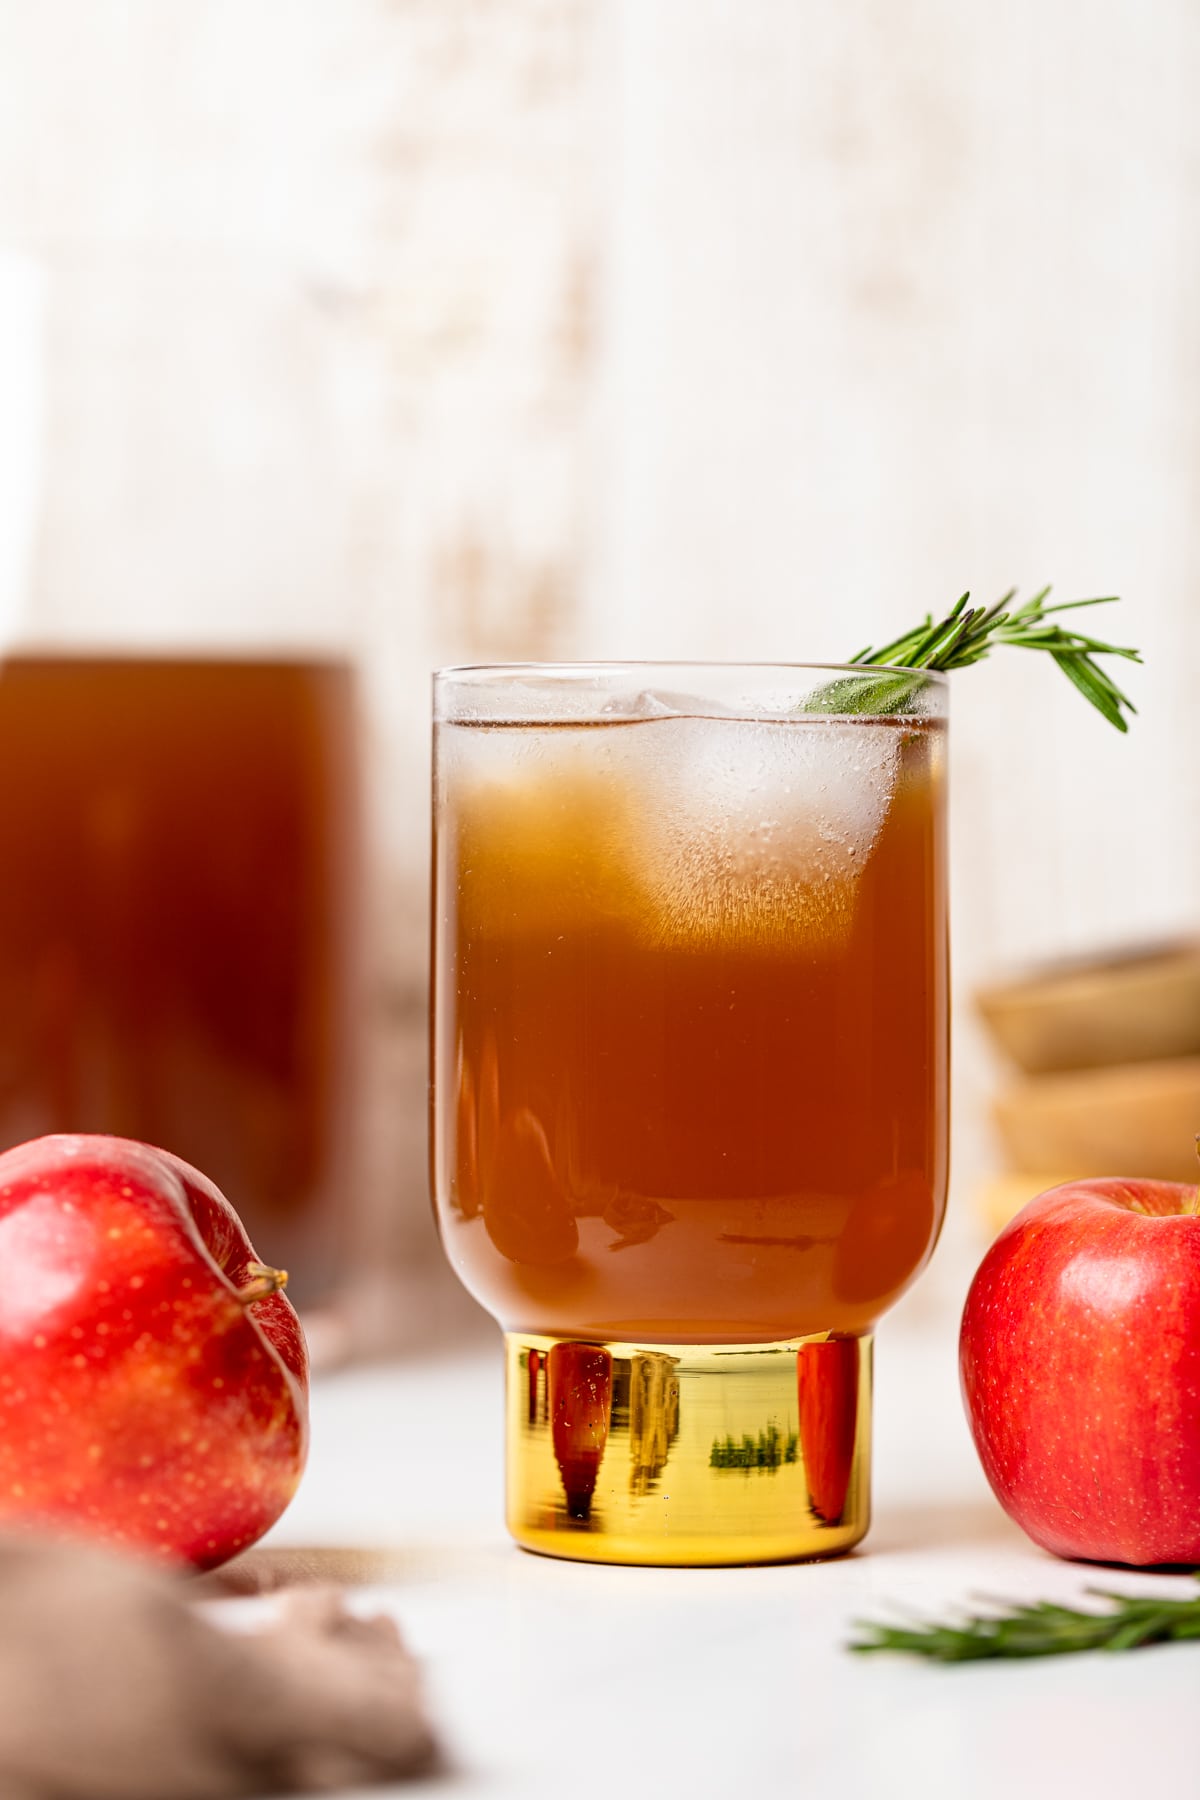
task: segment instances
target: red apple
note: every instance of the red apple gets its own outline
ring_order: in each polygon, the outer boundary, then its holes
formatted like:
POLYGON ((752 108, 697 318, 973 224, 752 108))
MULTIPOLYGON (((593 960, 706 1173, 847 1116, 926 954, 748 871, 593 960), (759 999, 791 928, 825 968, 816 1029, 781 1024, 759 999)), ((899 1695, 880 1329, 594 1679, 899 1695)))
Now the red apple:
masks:
POLYGON ((204 1568, 218 1564, 258 1538, 285 1509, 299 1481, 307 1449, 307 1358, 297 1316, 281 1291, 283 1277, 259 1263, 233 1208, 207 1178, 169 1154, 125 1139, 53 1135, 0 1154, 0 1524, 69 1532, 204 1568))
POLYGON ((971 1285, 961 1326, 960 1369, 966 1410, 985 1472, 1002 1506, 1037 1543, 1061 1556, 1138 1565, 1200 1563, 1200 1225, 1194 1188, 1157 1181, 1098 1179, 1065 1184, 1032 1200, 993 1243, 971 1285))

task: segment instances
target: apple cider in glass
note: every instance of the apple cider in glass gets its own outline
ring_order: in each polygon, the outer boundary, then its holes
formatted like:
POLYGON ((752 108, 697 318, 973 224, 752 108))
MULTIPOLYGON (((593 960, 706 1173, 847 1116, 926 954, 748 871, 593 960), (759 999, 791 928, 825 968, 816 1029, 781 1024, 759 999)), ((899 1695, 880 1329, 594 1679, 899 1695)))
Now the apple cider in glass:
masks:
POLYGON ((946 1188, 947 1040, 943 682, 923 679, 902 715, 809 710, 833 689, 869 696, 877 671, 641 667, 450 671, 438 679, 435 770, 434 1189, 444 1242, 454 1269, 507 1333, 509 1528, 527 1547, 594 1560, 701 1563, 777 1560, 847 1549, 867 1528, 871 1328, 928 1259, 941 1222, 946 1188))

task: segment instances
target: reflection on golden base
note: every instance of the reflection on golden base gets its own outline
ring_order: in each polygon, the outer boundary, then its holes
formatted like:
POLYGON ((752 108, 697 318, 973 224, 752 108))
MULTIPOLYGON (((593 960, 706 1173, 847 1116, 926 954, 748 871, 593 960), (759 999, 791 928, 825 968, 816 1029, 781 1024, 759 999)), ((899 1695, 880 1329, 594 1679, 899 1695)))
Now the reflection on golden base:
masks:
POLYGON ((506 1335, 508 1526, 518 1543, 534 1551, 578 1560, 655 1565, 713 1565, 777 1562, 839 1554, 860 1541, 868 1526, 872 1339, 823 1336, 752 1345, 598 1343, 516 1333, 506 1335))

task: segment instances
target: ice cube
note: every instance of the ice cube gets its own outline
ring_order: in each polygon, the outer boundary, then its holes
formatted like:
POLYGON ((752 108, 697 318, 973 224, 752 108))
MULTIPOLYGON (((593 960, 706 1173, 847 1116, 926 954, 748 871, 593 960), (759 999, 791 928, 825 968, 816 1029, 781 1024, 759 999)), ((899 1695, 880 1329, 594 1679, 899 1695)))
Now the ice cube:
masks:
POLYGON ((439 696, 439 719, 461 723, 555 727, 603 723, 612 720, 639 720, 673 715, 676 709, 669 698, 632 687, 625 672, 581 665, 575 672, 535 671, 494 681, 461 681, 439 696))
POLYGON ((629 849, 650 908, 655 936, 739 941, 794 932, 835 945, 843 939, 852 915, 855 889, 887 813, 898 765, 899 733, 890 727, 802 717, 785 721, 677 717, 648 725, 634 734, 640 767, 630 773, 636 827, 629 849))
POLYGON ((605 718, 624 718, 634 720, 645 720, 673 716, 674 709, 669 700, 652 690, 645 689, 634 692, 615 692, 609 695, 601 709, 601 715, 605 718))
POLYGON ((647 718, 672 717, 695 720, 741 716, 734 710, 714 698, 702 698, 682 692, 657 689, 643 691, 638 697, 644 708, 642 715, 647 718))

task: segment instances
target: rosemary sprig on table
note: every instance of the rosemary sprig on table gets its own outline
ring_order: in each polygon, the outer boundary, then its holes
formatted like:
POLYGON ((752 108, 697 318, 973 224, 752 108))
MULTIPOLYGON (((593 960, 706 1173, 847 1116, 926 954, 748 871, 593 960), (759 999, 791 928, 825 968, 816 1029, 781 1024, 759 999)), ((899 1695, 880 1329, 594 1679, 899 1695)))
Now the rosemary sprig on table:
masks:
POLYGON ((866 648, 850 659, 854 665, 872 665, 915 672, 880 675, 876 681, 864 682, 856 678, 832 681, 811 697, 806 710, 885 713, 905 712, 922 686, 922 671, 959 669, 984 659, 999 645, 1046 651, 1091 704, 1119 731, 1128 730, 1124 713, 1137 710, 1095 658, 1099 656, 1116 656, 1140 663, 1139 651, 1105 641, 1061 624, 1051 616, 1115 601, 1115 595, 1046 606, 1050 588, 1046 588, 1019 606, 1013 589, 990 607, 971 606, 965 593, 938 622, 929 614, 919 626, 883 646, 866 648))
POLYGON ((1156 1643, 1200 1638, 1200 1598, 1166 1599, 1159 1596, 1132 1596, 1089 1587, 1085 1593, 1111 1603, 1107 1611, 1085 1611, 1045 1601, 1003 1606, 993 1613, 966 1617, 956 1623, 922 1623, 904 1627, 859 1621, 857 1629, 867 1634, 849 1644, 848 1649, 859 1654, 887 1651, 910 1653, 943 1663, 998 1658, 1027 1658, 1094 1650, 1121 1651, 1156 1643))

